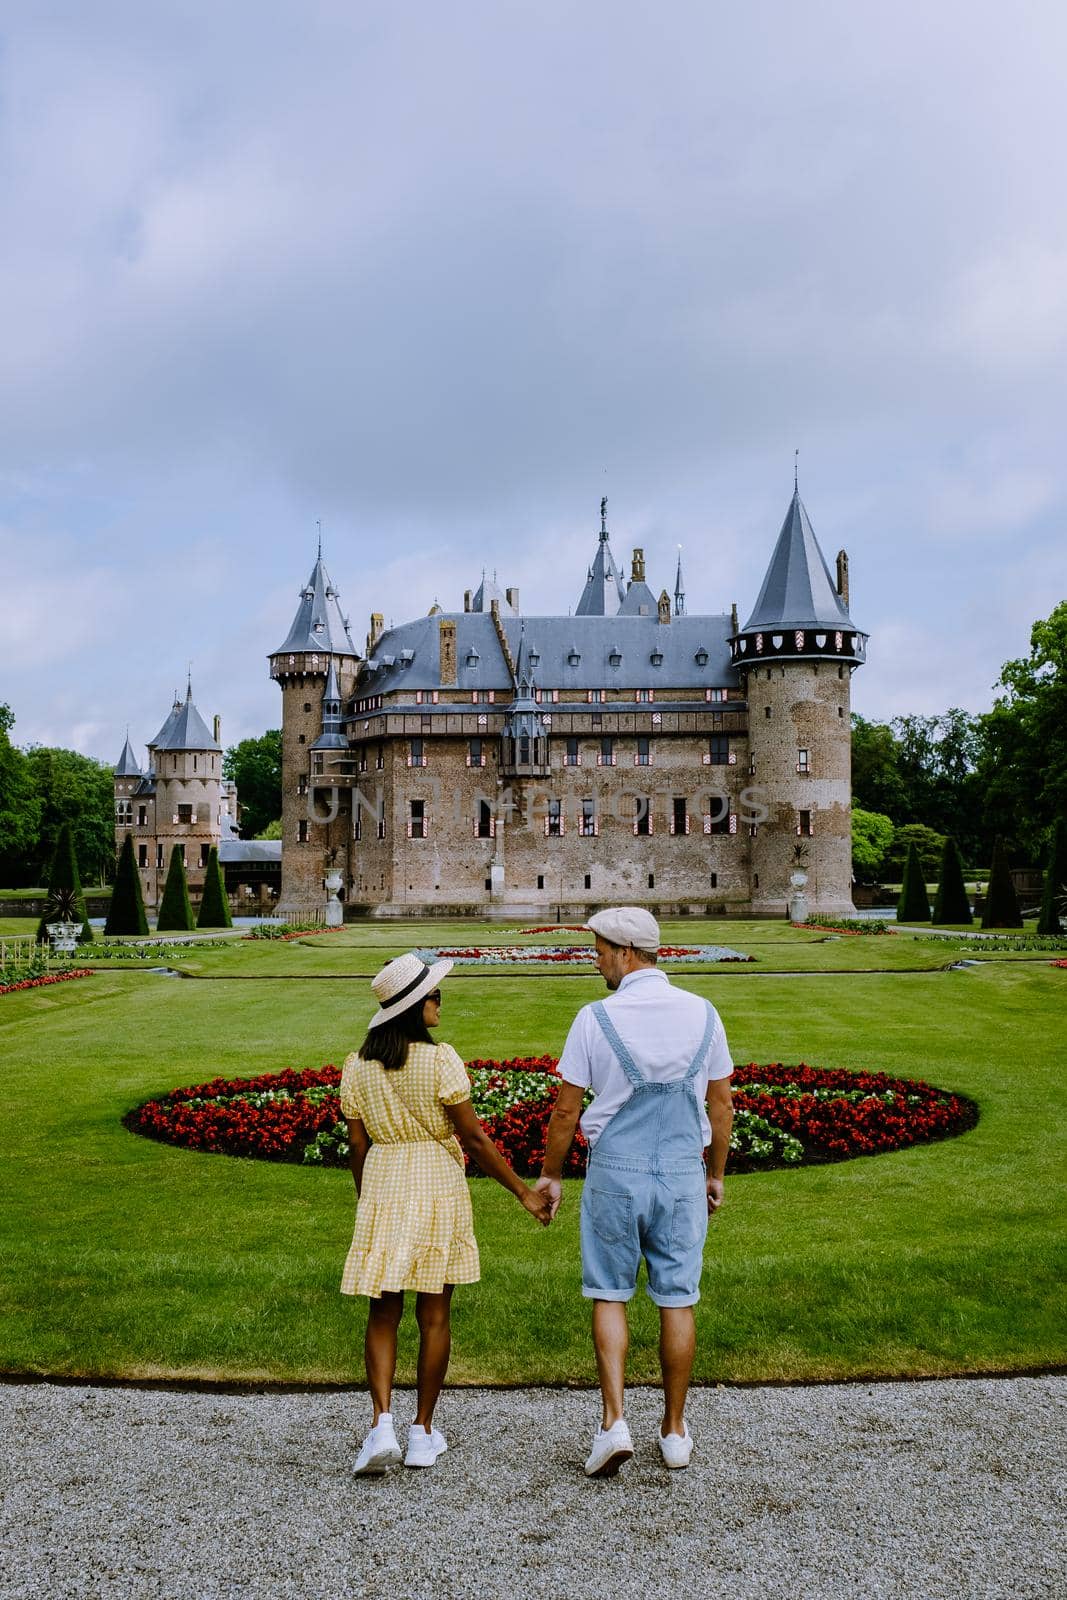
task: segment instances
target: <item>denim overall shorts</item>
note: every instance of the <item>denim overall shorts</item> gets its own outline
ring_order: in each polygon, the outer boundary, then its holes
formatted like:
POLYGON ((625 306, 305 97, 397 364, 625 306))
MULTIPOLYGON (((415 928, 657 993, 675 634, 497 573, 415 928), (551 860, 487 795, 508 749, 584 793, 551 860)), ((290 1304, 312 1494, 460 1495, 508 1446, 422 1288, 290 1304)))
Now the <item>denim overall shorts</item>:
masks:
POLYGON ((669 1082, 650 1081, 641 1074, 601 1001, 591 1009, 633 1091, 603 1130, 590 1152, 581 1205, 580 1230, 584 1297, 609 1301, 628 1301, 634 1295, 641 1258, 647 1266, 647 1292, 655 1304, 670 1307, 697 1303, 708 1219, 701 1118, 694 1083, 714 1033, 715 1014, 709 1005, 703 1039, 684 1076, 669 1082))

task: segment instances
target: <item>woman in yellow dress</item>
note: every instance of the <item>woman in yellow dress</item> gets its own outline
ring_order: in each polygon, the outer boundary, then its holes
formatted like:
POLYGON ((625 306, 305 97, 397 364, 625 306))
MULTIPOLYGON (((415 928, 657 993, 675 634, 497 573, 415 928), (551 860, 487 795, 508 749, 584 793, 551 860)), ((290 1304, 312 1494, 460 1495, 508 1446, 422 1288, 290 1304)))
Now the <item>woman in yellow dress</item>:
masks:
POLYGON ((552 1219, 547 1198, 522 1181, 488 1138, 472 1108, 470 1083, 461 1058, 449 1044, 434 1042, 429 1031, 440 1023, 440 983, 453 964, 447 960, 428 965, 412 952, 387 963, 370 985, 380 1005, 360 1050, 345 1059, 341 1083, 341 1108, 347 1123, 351 1165, 358 1201, 354 1235, 342 1274, 341 1293, 370 1297, 364 1355, 374 1419, 354 1466, 356 1475, 381 1473, 402 1458, 390 1409, 397 1350, 397 1332, 407 1291, 414 1291, 420 1339, 417 1372, 417 1408, 403 1463, 409 1467, 431 1467, 448 1445, 433 1423, 434 1408, 446 1374, 450 1351, 450 1306, 454 1285, 479 1281, 479 1257, 461 1146, 485 1174, 505 1186, 542 1226, 552 1219))

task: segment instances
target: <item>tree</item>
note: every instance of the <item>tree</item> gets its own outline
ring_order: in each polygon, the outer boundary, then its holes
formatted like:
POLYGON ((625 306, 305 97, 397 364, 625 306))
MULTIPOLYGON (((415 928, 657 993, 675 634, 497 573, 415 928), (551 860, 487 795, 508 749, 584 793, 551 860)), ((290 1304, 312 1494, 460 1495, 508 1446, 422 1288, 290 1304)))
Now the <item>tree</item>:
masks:
POLYGON ((1021 928, 1023 924, 1011 875, 1007 850, 999 836, 995 842, 989 881, 982 921, 982 928, 1021 928))
POLYGON ((273 729, 256 738, 248 738, 227 749, 223 759, 223 775, 236 783, 241 814, 240 835, 244 838, 259 837, 268 825, 282 815, 282 738, 280 729, 273 729))
POLYGON ((182 846, 175 844, 172 849, 164 891, 156 922, 156 931, 188 931, 194 928, 194 918, 189 895, 182 846))
POLYGON ((1042 901, 1037 929, 1039 935, 1056 935, 1062 933, 1061 915, 1067 912, 1067 829, 1062 818, 1058 818, 1055 824, 1045 867, 1042 901))
POLYGON ((1006 662, 997 685, 1005 691, 984 720, 984 756, 981 773, 986 793, 986 821, 1034 860, 1044 835, 1057 818, 1067 816, 1067 601, 1062 601, 1046 619, 1034 622, 1029 657, 1006 662))
POLYGON ((909 847, 904 869, 902 888, 897 907, 897 922, 930 921, 930 906, 924 872, 916 844, 912 843, 909 847))
POLYGON ((256 837, 258 840, 275 841, 283 839, 283 831, 282 820, 278 818, 269 823, 256 837))
POLYGON ((944 842, 939 878, 932 917, 933 924, 971 924, 973 919, 964 879, 963 866, 958 846, 954 838, 948 835, 944 842))
POLYGON ((870 812, 854 805, 851 814, 852 848, 853 871, 858 881, 875 882, 884 857, 893 839, 894 825, 889 817, 876 812, 870 812))
POLYGON ((25 754, 12 744, 8 735, 15 720, 8 704, 0 704, 0 880, 13 886, 26 884, 30 875, 27 869, 30 858, 36 855, 40 823, 40 801, 34 788, 32 775, 25 754))
POLYGON ((216 846, 212 846, 209 854, 200 906, 196 924, 199 929, 232 927, 232 923, 216 846))
POLYGON ((852 782, 853 804, 865 810, 890 816, 897 821, 906 820, 907 795, 899 770, 899 751, 892 729, 886 724, 868 721, 858 714, 852 714, 852 782))
POLYGON ((902 872, 909 852, 914 847, 918 852, 923 871, 927 877, 932 877, 938 869, 944 842, 943 836, 922 823, 908 823, 894 829, 892 841, 887 854, 887 865, 902 872))
POLYGON ((63 824, 57 838, 49 875, 47 897, 44 912, 38 924, 36 937, 39 942, 46 943, 48 939, 47 924, 56 920, 80 923, 79 942, 89 942, 93 936, 89 923, 69 824, 63 824))
POLYGON ((114 775, 110 767, 72 750, 34 745, 25 753, 35 791, 40 800, 41 808, 36 863, 39 872, 51 856, 62 824, 70 824, 79 867, 84 880, 100 881, 110 870, 114 861, 114 775))
POLYGON ((105 926, 105 933, 110 936, 132 934, 146 935, 148 931, 140 880, 134 853, 132 834, 127 832, 120 852, 109 912, 105 926))

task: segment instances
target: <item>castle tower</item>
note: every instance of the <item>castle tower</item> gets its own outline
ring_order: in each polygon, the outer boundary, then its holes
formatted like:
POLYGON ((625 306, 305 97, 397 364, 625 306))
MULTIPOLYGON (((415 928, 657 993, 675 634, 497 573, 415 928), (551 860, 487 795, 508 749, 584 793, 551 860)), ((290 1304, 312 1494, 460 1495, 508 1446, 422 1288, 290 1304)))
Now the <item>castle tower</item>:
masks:
POLYGON ((344 704, 351 697, 360 660, 339 602, 340 596, 326 573, 320 549, 285 642, 270 655, 270 673, 282 690, 282 765, 284 774, 282 819, 282 883, 278 909, 283 916, 321 910, 326 900, 323 881, 328 865, 338 865, 348 883, 351 873, 348 857, 351 777, 340 769, 347 742, 343 729, 344 704))
POLYGON ((730 636, 731 659, 739 672, 749 706, 749 783, 770 815, 753 829, 751 841, 751 904, 755 915, 784 915, 791 895, 790 875, 800 869, 808 874, 804 891, 810 911, 851 914, 850 681, 852 671, 864 661, 867 637, 850 620, 847 598, 847 560, 839 560, 840 588, 831 576, 796 488, 755 606, 747 622, 730 636))
POLYGON ((157 905, 174 844, 182 845, 191 895, 195 900, 201 895, 209 850, 220 841, 222 749, 194 704, 190 679, 184 703, 177 698, 162 728, 147 747, 154 776, 154 833, 155 859, 139 849, 138 858, 147 904, 157 905))
POLYGON ((607 498, 601 499, 601 524, 597 551, 588 573, 586 583, 575 610, 575 616, 596 615, 616 615, 622 606, 625 598, 624 585, 610 548, 606 517, 607 498))

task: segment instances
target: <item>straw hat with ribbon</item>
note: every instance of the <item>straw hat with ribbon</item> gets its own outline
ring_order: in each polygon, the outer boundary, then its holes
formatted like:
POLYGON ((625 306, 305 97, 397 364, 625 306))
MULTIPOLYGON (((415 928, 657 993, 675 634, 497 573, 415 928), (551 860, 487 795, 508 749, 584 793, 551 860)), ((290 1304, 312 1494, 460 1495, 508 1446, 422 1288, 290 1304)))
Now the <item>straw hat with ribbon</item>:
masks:
POLYGON ((371 981, 371 988, 380 1008, 369 1024, 370 1028, 379 1027, 413 1006, 434 990, 455 964, 447 958, 428 965, 413 951, 387 963, 371 981))

